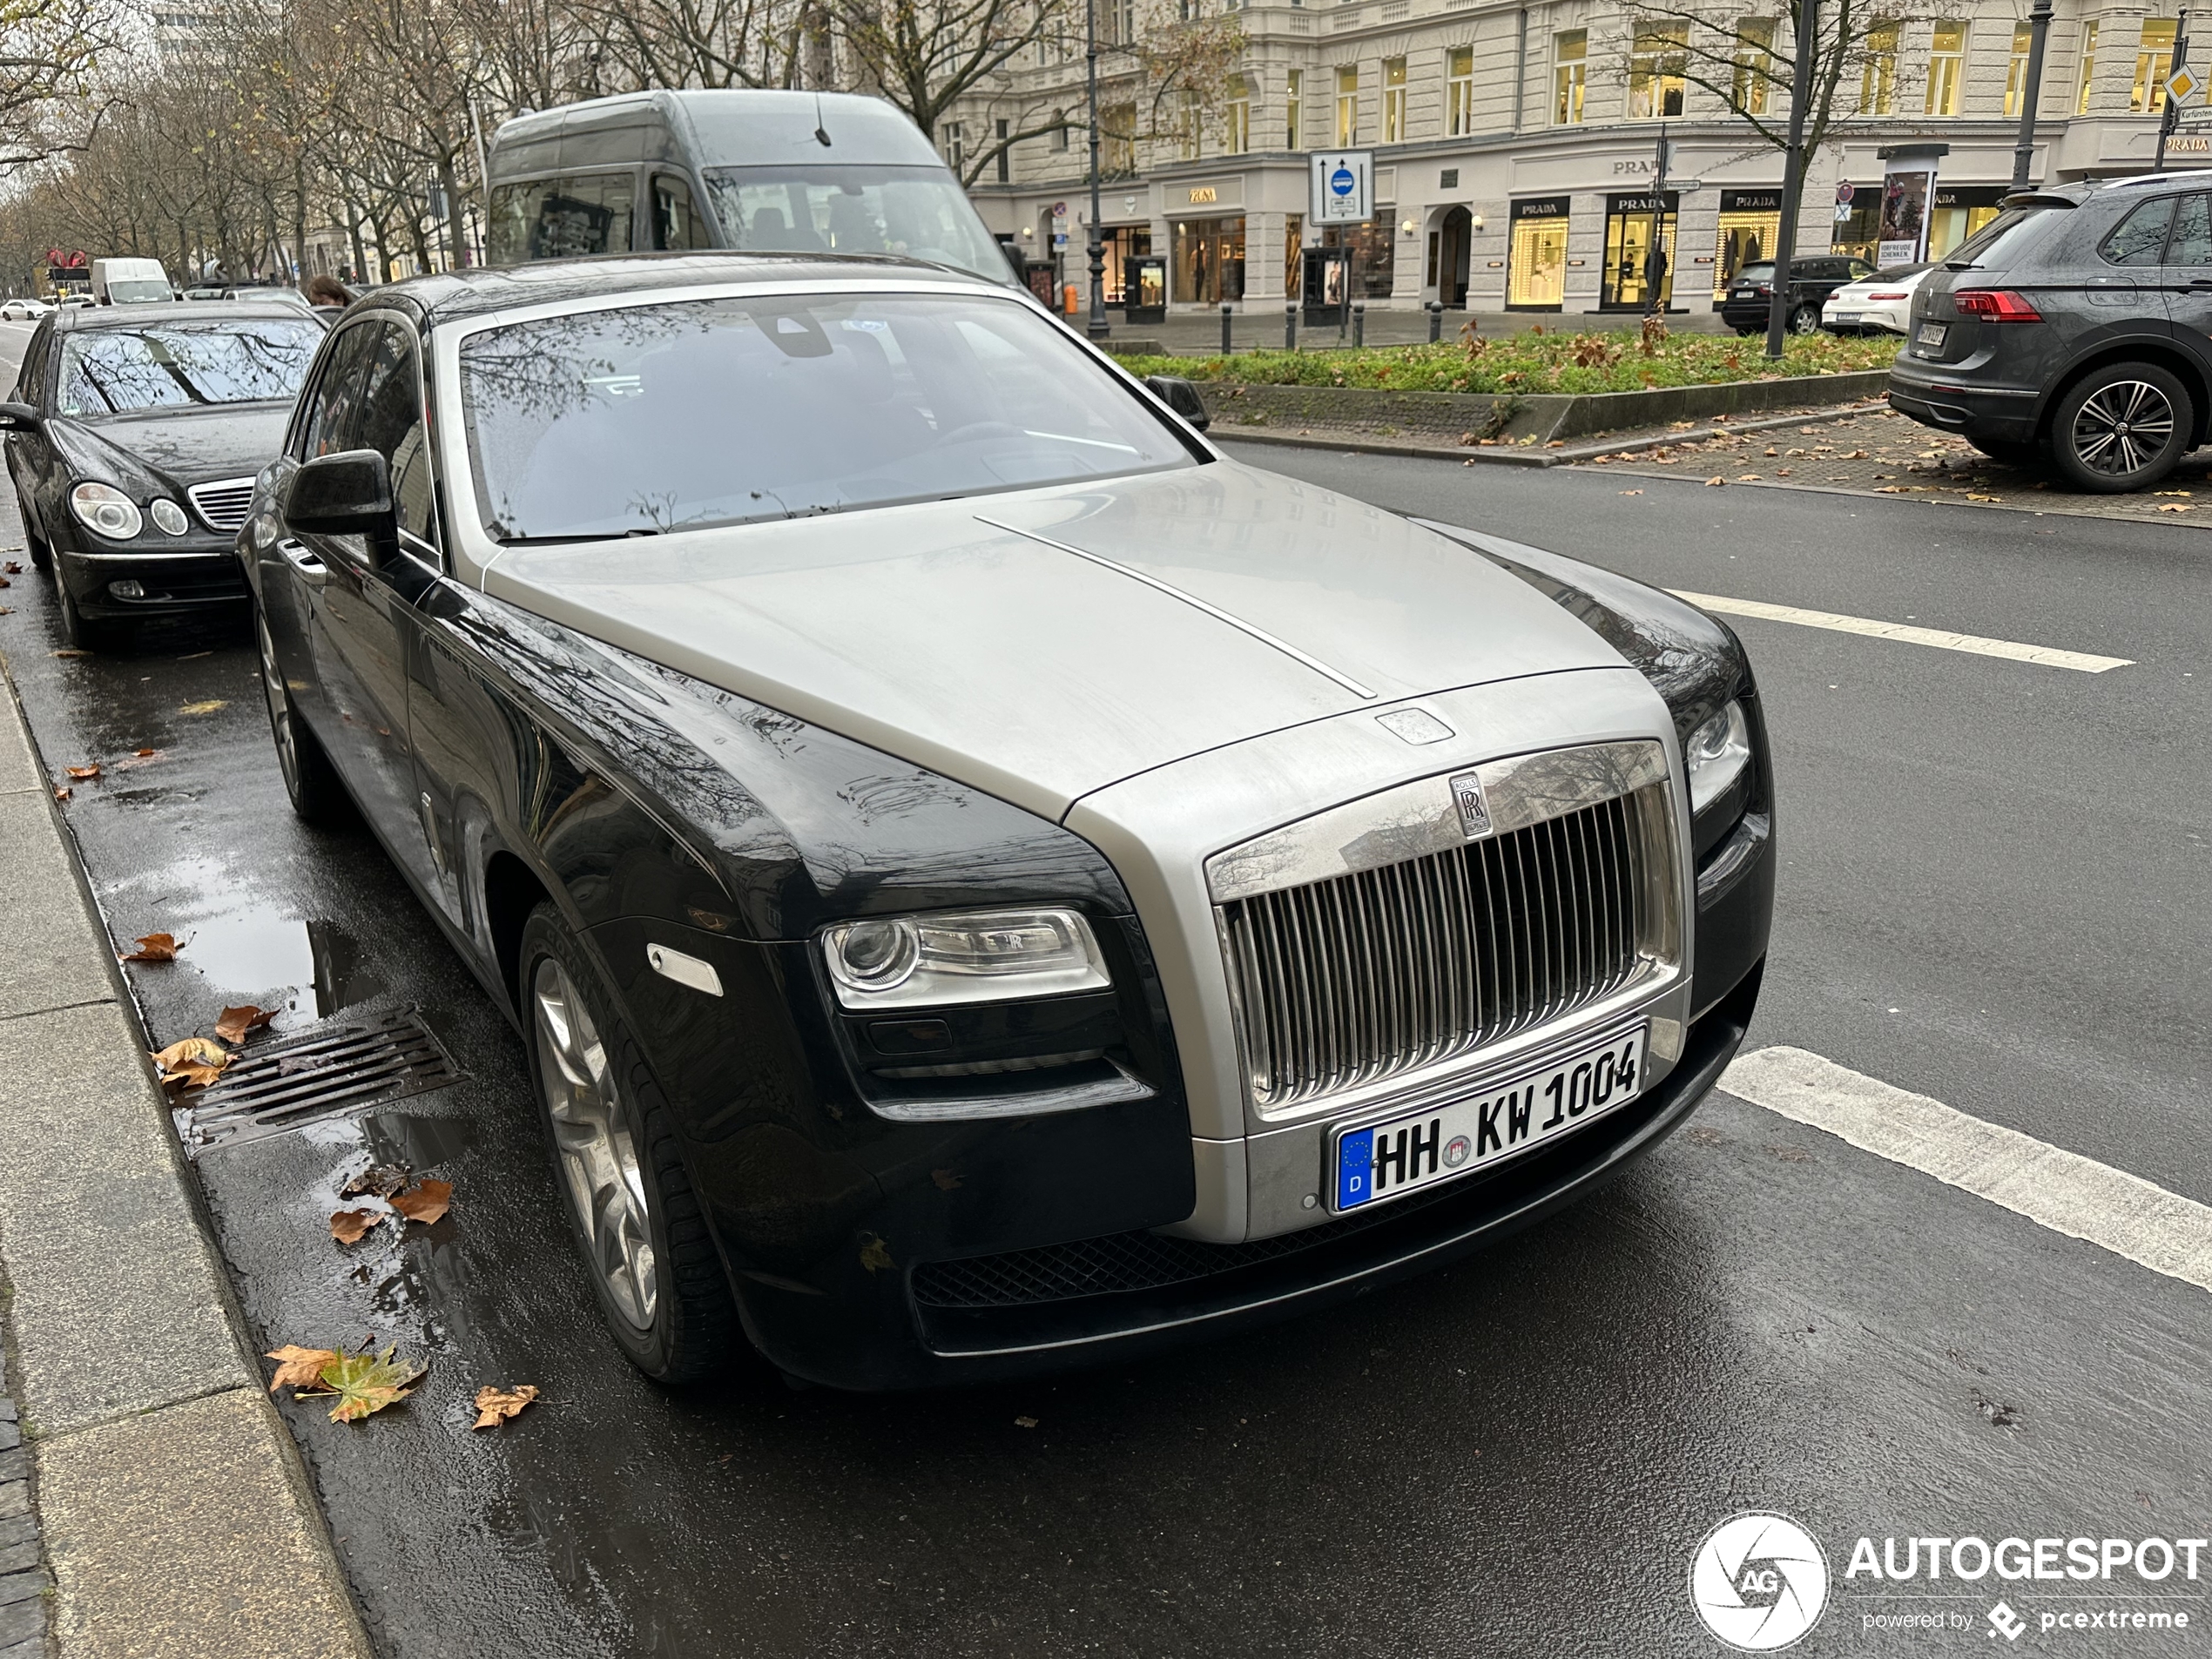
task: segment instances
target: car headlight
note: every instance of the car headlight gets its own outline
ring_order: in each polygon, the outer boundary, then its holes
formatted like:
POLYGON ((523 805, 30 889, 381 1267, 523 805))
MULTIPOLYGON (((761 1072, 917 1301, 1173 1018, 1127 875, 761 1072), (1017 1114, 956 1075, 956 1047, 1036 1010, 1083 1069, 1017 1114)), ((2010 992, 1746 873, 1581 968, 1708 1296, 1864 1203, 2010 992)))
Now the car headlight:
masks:
POLYGON ((78 484, 71 492, 70 502, 73 513, 85 527, 107 540, 125 541, 138 536, 144 523, 138 508, 130 496, 106 483, 89 482, 78 484))
POLYGON ((1082 914, 1062 908, 1020 908, 862 920, 833 927, 822 935, 822 950, 840 1001, 847 1008, 869 1008, 960 1003, 1049 995, 1107 988, 1111 983, 1090 927, 1082 914))
POLYGON ((185 513, 174 501, 160 497, 151 503, 149 512, 156 526, 165 533, 172 536, 185 534, 189 527, 185 513))
POLYGON ((1742 774, 1751 756, 1748 719, 1739 702, 1731 700, 1724 708, 1698 726, 1683 746, 1692 815, 1700 813, 1730 787, 1742 774))

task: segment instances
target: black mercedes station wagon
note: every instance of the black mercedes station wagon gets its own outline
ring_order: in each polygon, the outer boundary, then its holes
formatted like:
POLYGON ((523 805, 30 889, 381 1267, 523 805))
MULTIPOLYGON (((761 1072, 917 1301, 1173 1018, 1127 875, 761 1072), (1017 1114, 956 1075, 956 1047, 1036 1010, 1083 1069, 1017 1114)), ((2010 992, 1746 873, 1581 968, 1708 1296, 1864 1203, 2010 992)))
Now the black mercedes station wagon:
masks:
POLYGON ((1558 554, 1405 517, 1243 465, 1008 284, 906 259, 724 253, 543 262, 405 282, 355 305, 323 347, 240 536, 279 764, 303 815, 354 803, 524 1039, 556 1177, 612 1337, 649 1376, 700 1378, 747 1340, 790 1375, 856 1389, 964 1380, 1083 1363, 1320 1307, 1469 1251, 1595 1189, 1663 1140, 1710 1089, 1742 1039, 1761 984, 1773 892, 1772 779, 1752 669, 1727 627, 1675 597, 1558 554))
POLYGON ((2212 415, 2212 171, 2071 185, 2012 195, 2000 216, 1955 250, 1916 292, 1907 347, 1892 367, 1888 400, 1898 411, 1935 428, 1959 433, 1986 455, 2020 465, 2052 462, 2074 488, 2103 494, 2148 488, 2204 441, 2212 415))

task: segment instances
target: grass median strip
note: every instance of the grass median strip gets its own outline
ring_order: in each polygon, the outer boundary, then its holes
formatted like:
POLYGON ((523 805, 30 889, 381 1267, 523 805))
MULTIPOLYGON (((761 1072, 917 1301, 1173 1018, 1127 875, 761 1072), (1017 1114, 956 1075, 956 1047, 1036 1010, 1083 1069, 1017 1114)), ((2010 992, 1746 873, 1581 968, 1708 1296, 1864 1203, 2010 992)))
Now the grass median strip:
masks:
POLYGON ((1675 595, 1709 611, 1765 619, 2098 674, 2133 664, 2133 659, 2123 659, 1804 608, 1675 590, 1675 595))
POLYGON ((1809 1051, 1778 1045, 1737 1058, 1717 1085, 1736 1096, 2004 1207, 2053 1231, 2091 1243, 2165 1276, 2212 1291, 2212 1208, 2106 1164, 1848 1069, 1809 1051))

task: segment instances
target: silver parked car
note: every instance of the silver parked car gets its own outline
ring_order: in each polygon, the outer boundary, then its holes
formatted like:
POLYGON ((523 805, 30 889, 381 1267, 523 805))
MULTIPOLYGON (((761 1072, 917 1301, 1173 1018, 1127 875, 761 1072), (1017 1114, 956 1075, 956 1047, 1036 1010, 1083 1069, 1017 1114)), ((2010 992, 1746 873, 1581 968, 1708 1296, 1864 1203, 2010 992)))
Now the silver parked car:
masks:
POLYGON ((1148 388, 998 283, 896 259, 718 253, 543 264, 407 281, 354 307, 324 344, 239 544, 255 596, 272 728, 294 806, 312 818, 358 807, 526 1040, 555 1170, 615 1340, 651 1376, 698 1377, 746 1339, 789 1373, 851 1388, 913 1386, 1074 1364, 1322 1306, 1478 1247, 1605 1182, 1681 1123, 1736 1050, 1757 995, 1772 900, 1771 779, 1751 670, 1727 628, 1676 599, 1569 558, 1400 516, 1231 461, 1148 388))

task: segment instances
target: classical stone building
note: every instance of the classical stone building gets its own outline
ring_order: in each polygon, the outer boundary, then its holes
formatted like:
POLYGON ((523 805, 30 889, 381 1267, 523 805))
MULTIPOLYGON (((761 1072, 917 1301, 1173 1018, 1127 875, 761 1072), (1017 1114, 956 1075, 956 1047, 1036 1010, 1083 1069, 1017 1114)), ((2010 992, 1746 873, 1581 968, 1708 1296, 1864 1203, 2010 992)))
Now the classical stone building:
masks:
MULTIPOLYGON (((1510 6, 1466 0, 1258 0, 1240 14, 1248 44, 1224 104, 1169 139, 1107 146, 1101 219, 1109 250, 1109 300, 1121 302, 1123 260, 1145 252, 1166 256, 1172 307, 1277 309, 1298 283, 1298 249, 1324 239, 1307 224, 1308 152, 1338 146, 1374 151, 1376 218, 1356 233, 1355 293, 1373 305, 1547 309, 1574 315, 1644 308, 1645 251, 1656 224, 1669 253, 1666 300, 1674 309, 1706 308, 1737 265, 1770 249, 1778 226, 1780 157, 1730 111, 1730 96, 1695 85, 1666 23, 1589 0, 1510 6), (1652 171, 1662 125, 1675 149, 1669 176, 1700 185, 1654 201, 1652 171)), ((1948 17, 1904 23, 1853 65, 1837 102, 1850 130, 1817 155, 1807 183, 1798 246, 1871 253, 1884 147, 1912 143, 1944 145, 1931 241, 1939 253, 1990 217, 2011 176, 2029 43, 2024 0, 1960 0, 1948 17)), ((2152 159, 2176 21, 2138 3, 2060 0, 2045 55, 2033 178, 2053 180, 2143 171, 2152 159)), ((972 192, 988 224, 1036 260, 1058 259, 1065 281, 1086 284, 1087 132, 1080 126, 1021 143, 972 192)), ((1018 92, 1084 120, 1081 55, 1022 68, 1018 92)), ((1010 105, 979 102, 939 134, 948 146, 983 139, 1010 105)), ((2169 167, 2205 157, 2207 139, 2183 134, 2168 145, 2169 167)), ((1127 12, 1101 6, 1102 29, 1127 12)))

